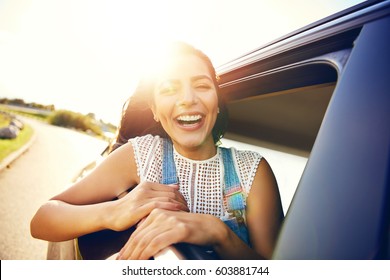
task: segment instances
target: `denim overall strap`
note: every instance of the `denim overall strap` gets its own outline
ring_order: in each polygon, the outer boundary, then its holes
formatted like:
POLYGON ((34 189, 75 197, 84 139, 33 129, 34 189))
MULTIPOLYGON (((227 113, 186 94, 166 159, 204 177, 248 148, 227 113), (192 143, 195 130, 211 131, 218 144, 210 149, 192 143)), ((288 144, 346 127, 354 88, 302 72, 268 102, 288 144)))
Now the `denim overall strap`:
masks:
MULTIPOLYGON (((238 178, 230 149, 221 148, 224 168, 225 172, 224 177, 224 198, 227 202, 227 209, 230 216, 228 219, 223 219, 223 222, 238 236, 247 244, 250 245, 248 232, 243 218, 245 206, 245 200, 242 191, 241 184, 238 178)), ((163 151, 162 174, 161 184, 177 184, 178 180, 173 155, 173 145, 171 141, 163 138, 163 151)))
POLYGON ((234 162, 232 157, 231 150, 225 148, 221 148, 221 149, 225 172, 224 177, 225 188, 224 189, 224 195, 226 199, 228 211, 242 210, 245 209, 245 201, 242 192, 241 184, 235 169, 234 162))
POLYGON ((176 168, 173 156, 173 146, 172 142, 168 139, 162 138, 163 142, 163 151, 162 172, 162 178, 161 183, 164 184, 178 184, 178 178, 176 172, 176 168))
POLYGON ((241 183, 239 179, 236 171, 231 149, 221 148, 222 155, 224 167, 224 198, 226 202, 227 210, 229 214, 228 218, 224 219, 225 224, 243 240, 247 244, 250 246, 249 236, 244 217, 245 213, 245 199, 242 188, 241 183))

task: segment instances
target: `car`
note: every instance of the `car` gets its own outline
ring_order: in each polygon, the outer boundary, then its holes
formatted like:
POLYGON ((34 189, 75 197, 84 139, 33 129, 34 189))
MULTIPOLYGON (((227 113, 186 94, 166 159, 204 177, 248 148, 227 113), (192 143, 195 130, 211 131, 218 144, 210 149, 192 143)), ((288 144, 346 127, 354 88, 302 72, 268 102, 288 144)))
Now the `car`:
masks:
POLYGON ((222 93, 228 102, 230 124, 226 138, 270 148, 284 153, 306 156, 308 160, 288 208, 273 257, 273 259, 389 259, 390 161, 390 1, 367 1, 301 29, 249 53, 217 69, 220 76, 222 93))
MULTIPOLYGON (((264 152, 276 174, 282 197, 283 208, 286 214, 272 259, 334 259, 389 259, 390 211, 390 109, 390 1, 367 1, 309 25, 250 52, 217 68, 222 96, 226 99, 230 117, 229 127, 223 145, 246 145, 264 152)), ((205 254, 202 248, 186 244, 167 250, 164 255, 175 256, 180 259, 218 258, 218 256, 205 254), (189 250, 199 253, 187 254, 189 250)))

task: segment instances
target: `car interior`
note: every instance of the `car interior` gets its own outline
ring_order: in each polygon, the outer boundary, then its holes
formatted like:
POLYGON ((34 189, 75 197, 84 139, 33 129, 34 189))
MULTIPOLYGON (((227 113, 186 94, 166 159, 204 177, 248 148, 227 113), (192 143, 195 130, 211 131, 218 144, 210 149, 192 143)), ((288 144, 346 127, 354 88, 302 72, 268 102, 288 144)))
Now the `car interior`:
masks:
POLYGON ((228 106, 230 117, 229 129, 226 138, 272 149, 279 151, 298 155, 308 157, 316 137, 334 89, 336 83, 325 84, 291 89, 283 91, 263 94, 230 102, 228 106))

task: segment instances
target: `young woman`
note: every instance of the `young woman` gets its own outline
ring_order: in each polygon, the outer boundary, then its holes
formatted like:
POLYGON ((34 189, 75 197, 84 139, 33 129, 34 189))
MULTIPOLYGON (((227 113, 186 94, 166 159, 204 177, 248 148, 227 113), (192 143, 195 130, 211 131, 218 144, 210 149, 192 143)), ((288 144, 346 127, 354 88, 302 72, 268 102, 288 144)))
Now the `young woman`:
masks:
POLYGON ((137 225, 136 229, 118 255, 118 259, 148 259, 171 244, 183 242, 211 247, 223 259, 238 259, 271 258, 283 217, 283 213, 277 184, 272 171, 266 160, 254 152, 220 148, 218 144, 226 126, 227 112, 219 91, 215 70, 207 56, 193 47, 180 42, 169 49, 141 81, 124 114, 119 136, 113 152, 87 176, 50 200, 38 210, 31 223, 31 232, 34 237, 51 241, 64 241, 89 233, 105 229, 121 231, 137 225), (167 173, 172 176, 174 181, 163 180, 167 173), (153 123, 153 129, 145 130, 153 123))

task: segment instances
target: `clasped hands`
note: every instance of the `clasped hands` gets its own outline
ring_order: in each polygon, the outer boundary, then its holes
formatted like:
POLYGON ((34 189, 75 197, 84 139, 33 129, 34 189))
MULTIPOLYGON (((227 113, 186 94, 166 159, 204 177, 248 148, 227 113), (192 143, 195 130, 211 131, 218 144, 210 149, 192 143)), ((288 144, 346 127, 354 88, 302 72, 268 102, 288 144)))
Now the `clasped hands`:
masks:
POLYGON ((179 185, 166 185, 149 182, 143 182, 136 187, 122 198, 115 202, 114 211, 115 220, 112 227, 115 230, 123 230, 137 224, 137 228, 130 237, 128 241, 118 254, 116 255, 116 259, 149 259, 163 249, 175 243, 184 242, 201 245, 208 245, 213 243, 211 236, 204 233, 209 230, 215 218, 210 215, 190 213, 186 202, 179 190, 179 185))

